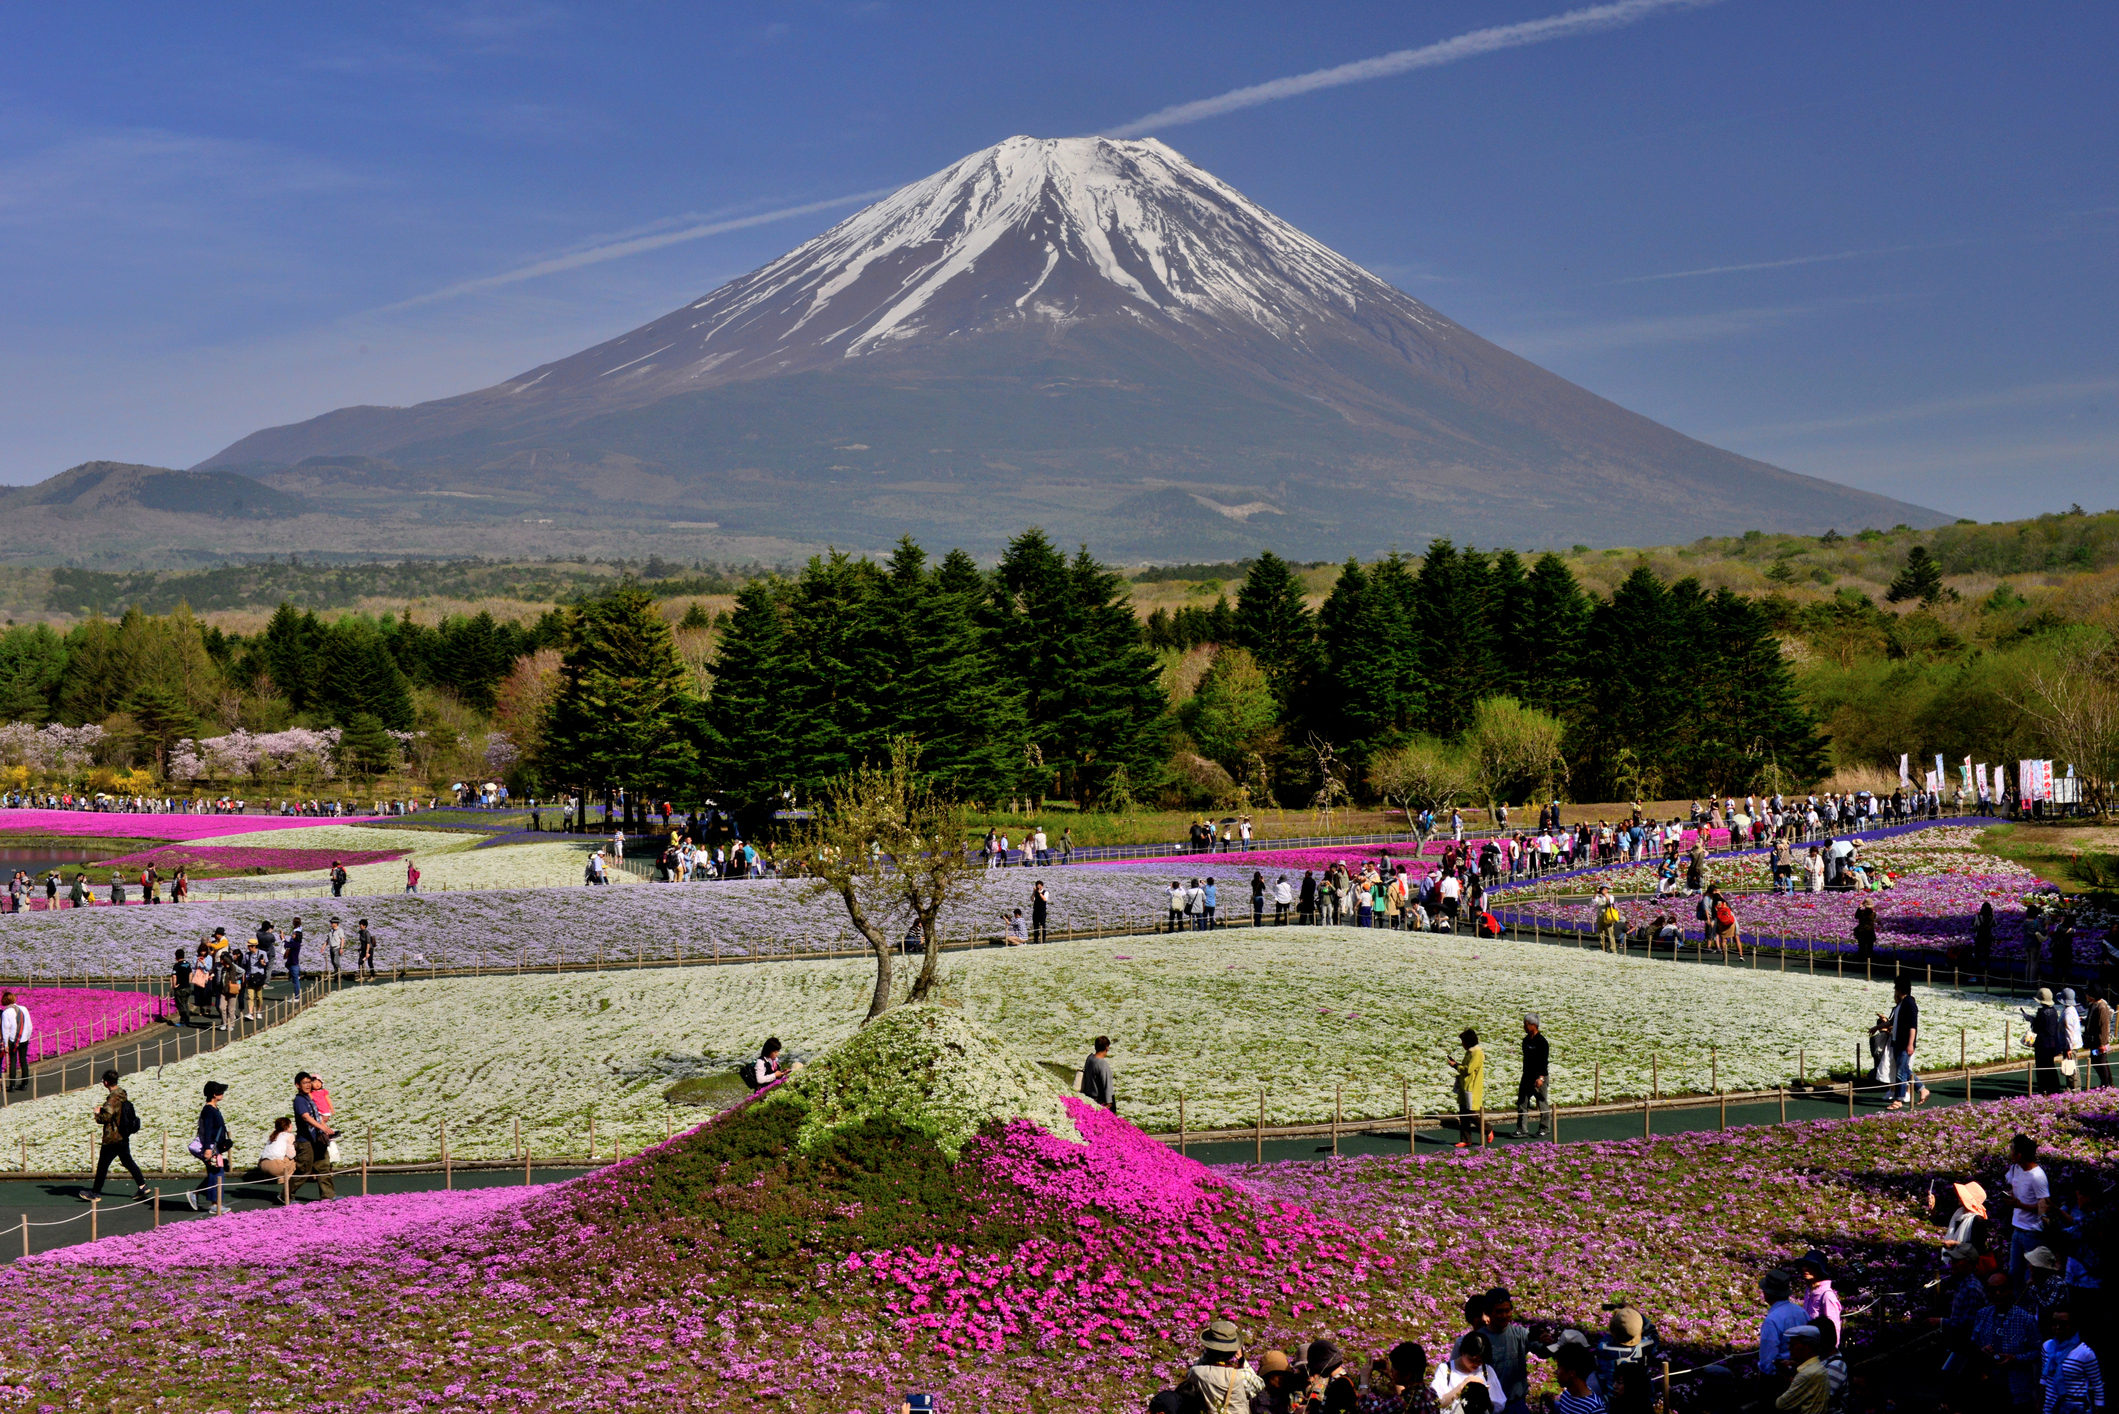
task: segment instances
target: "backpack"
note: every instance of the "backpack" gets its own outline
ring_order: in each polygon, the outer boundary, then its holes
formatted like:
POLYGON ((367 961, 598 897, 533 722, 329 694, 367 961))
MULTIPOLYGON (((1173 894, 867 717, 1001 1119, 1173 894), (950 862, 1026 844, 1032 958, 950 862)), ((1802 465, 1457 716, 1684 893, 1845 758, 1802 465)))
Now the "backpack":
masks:
POLYGON ((133 1104, 129 1098, 122 1102, 118 1128, 120 1136, 129 1137, 140 1132, 142 1124, 133 1104))
POLYGON ((1726 903, 1717 903, 1714 910, 1714 918, 1717 925, 1721 927, 1727 927, 1733 924, 1735 920, 1733 912, 1726 903))

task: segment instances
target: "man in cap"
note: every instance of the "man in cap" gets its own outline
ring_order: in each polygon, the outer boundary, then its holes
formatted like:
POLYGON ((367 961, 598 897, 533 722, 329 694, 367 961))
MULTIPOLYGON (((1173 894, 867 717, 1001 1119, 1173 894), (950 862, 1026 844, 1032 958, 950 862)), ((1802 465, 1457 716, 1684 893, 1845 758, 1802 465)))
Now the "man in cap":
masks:
POLYGON ((1610 1315, 1605 1337, 1595 1350, 1598 1389, 1607 1394, 1615 1387, 1619 1366, 1638 1365, 1645 1367, 1654 1357, 1656 1338, 1652 1327, 1641 1312, 1629 1304, 1621 1302, 1606 1305, 1610 1315))
POLYGON ((1263 1392, 1253 1398, 1250 1407, 1254 1414, 1290 1414, 1294 1399, 1302 1387, 1303 1381, 1285 1352, 1278 1349, 1269 1349, 1260 1357, 1257 1372, 1264 1385, 1263 1392))
POLYGON ((2046 1313, 2067 1300, 2067 1286, 2059 1256, 2049 1247, 2041 1245, 2027 1252, 2024 1259, 2027 1273, 2022 1292, 2022 1303, 2041 1321, 2046 1313))
POLYGON ((1264 1380, 1242 1362, 1243 1347, 1241 1333, 1232 1322, 1222 1318, 1210 1324, 1201 1336, 1202 1355, 1187 1373, 1208 1410, 1247 1410, 1252 1397, 1265 1391, 1264 1380))
POLYGON ((1527 1013, 1522 1018, 1524 1035, 1521 1043, 1522 1063, 1516 1099, 1517 1119, 1513 1137, 1524 1138, 1524 1120, 1527 1107, 1535 1105, 1539 1113, 1540 1137, 1552 1138, 1553 1132, 1553 1111, 1549 1091, 1549 1043, 1542 1033, 1540 1019, 1536 1013, 1527 1013))
POLYGON ((1760 1328, 1757 1368, 1762 1379, 1774 1381, 1784 1378, 1792 1368, 1786 1343, 1787 1332, 1807 1322, 1807 1317, 1800 1305, 1791 1299, 1792 1284, 1787 1271, 1776 1268, 1765 1273, 1758 1282, 1767 1309, 1760 1328))
POLYGON ((1831 1389, 1821 1357, 1822 1343, 1819 1327, 1804 1323, 1785 1332, 1789 1356, 1795 1367, 1789 1386, 1775 1401, 1775 1408, 1799 1414, 1825 1414, 1831 1395, 1831 1389))

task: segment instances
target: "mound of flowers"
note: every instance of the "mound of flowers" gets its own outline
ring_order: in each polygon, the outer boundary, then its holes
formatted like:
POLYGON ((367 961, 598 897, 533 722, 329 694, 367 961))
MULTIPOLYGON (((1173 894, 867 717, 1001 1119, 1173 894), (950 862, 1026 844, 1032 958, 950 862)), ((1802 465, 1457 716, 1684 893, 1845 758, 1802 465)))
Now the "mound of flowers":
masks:
POLYGON ((1935 1180, 1973 1176, 1995 1188, 2009 1136, 2031 1133, 2058 1167, 2109 1162, 2108 1098, 2090 1096, 2013 1101, 1897 1116, 1474 1155, 1207 1169, 1151 1142, 1120 1119, 1051 1090, 996 1037, 940 1010, 902 1008, 791 1081, 628 1162, 552 1188, 343 1200, 81 1246, 34 1259, 34 1279, 0 1288, 0 1384, 27 1406, 61 1393, 87 1408, 181 1391, 193 1407, 493 1409, 778 1408, 877 1414, 915 1390, 936 1390, 950 1409, 1130 1408, 1176 1375, 1206 1320, 1231 1317, 1262 1347, 1332 1336, 1358 1366, 1402 1338, 1441 1348, 1465 1293, 1502 1282, 1533 1322, 1596 1322, 1603 1302, 1624 1294, 1645 1308, 1687 1362, 1743 1345, 1756 1331, 1755 1275, 1812 1246, 1836 1260, 1858 1343, 1910 1308, 1941 1264, 1920 1200, 1935 1180))

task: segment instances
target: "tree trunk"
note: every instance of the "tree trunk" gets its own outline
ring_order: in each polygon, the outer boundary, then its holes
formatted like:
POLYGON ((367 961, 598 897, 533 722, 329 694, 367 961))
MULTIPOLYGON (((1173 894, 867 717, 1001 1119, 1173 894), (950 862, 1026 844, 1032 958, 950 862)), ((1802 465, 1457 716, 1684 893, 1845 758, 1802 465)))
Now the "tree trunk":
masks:
POLYGON ((920 972, 908 997, 908 1003, 926 1002, 939 976, 940 941, 937 926, 939 908, 929 911, 918 912, 916 916, 924 943, 924 951, 920 972))
POLYGON ((876 982, 870 1009, 863 1023, 876 1019, 891 1007, 893 986, 893 960, 889 939, 867 919, 851 880, 835 887, 855 928, 869 943, 877 964, 876 982))

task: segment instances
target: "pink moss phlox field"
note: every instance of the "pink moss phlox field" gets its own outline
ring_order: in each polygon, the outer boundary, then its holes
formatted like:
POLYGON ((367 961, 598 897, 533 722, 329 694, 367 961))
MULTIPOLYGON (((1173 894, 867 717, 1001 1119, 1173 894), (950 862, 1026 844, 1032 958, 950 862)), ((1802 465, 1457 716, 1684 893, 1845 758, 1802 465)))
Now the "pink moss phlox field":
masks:
POLYGON ((170 1000, 138 992, 80 988, 11 989, 16 1002, 30 1011, 32 1026, 30 1046, 32 1061, 45 1059, 156 1025, 171 1014, 170 1000))
POLYGON ((424 1269, 466 1229, 546 1192, 550 1184, 359 1196, 234 1213, 217 1221, 207 1242, 187 1223, 174 1223, 156 1229, 39 1253, 25 1260, 34 1265, 154 1270, 170 1268, 278 1270, 318 1262, 393 1262, 402 1270, 424 1269))
POLYGON ((364 823, 382 817, 289 817, 254 815, 166 814, 9 808, 0 810, 0 837, 10 834, 59 836, 77 835, 127 839, 161 839, 181 842, 262 831, 364 823))
POLYGON ((349 868, 364 864, 388 862, 402 858, 408 851, 299 849, 252 846, 222 846, 194 844, 170 844, 104 861, 101 867, 143 869, 152 863, 165 876, 179 867, 195 870, 220 870, 284 872, 322 870, 337 862, 349 868))
POLYGON ((1686 1361, 1755 1340, 1758 1273, 1814 1245, 1838 1265, 1857 1349, 1880 1313, 1900 1314, 1942 1263, 1919 1203, 1930 1183, 1971 1176, 1995 1189, 2009 1136, 2031 1134, 2058 1181, 2076 1165, 2110 1166, 2109 1098, 2091 1093, 1892 1116, 1488 1153, 1203 1169, 1132 1133, 1122 1119, 1074 1107, 1088 1150, 1013 1125, 966 1150, 967 1178, 1011 1189, 1065 1219, 1064 1235, 974 1256, 949 1244, 855 1254, 785 1291, 706 1291, 675 1279, 625 1288, 569 1263, 623 1236, 590 1227, 573 1197, 603 1175, 528 1194, 486 1191, 330 1204, 176 1230, 204 1248, 224 1235, 240 1265, 146 1267, 162 1250, 143 1243, 123 1257, 38 1258, 25 1281, 0 1285, 0 1379, 23 1409, 131 1407, 150 1395, 198 1408, 626 1410, 784 1408, 803 1414, 878 1414, 914 1390, 935 1390, 948 1410, 1133 1409, 1180 1371, 1205 1320, 1227 1314, 1262 1348, 1331 1336, 1358 1368, 1402 1338, 1440 1347, 1466 1293, 1505 1283, 1527 1319, 1600 1323, 1602 1302, 1623 1294, 1644 1307, 1686 1361), (271 1249, 276 1235, 328 1238, 337 1223, 349 1246, 291 1261, 271 1249))

